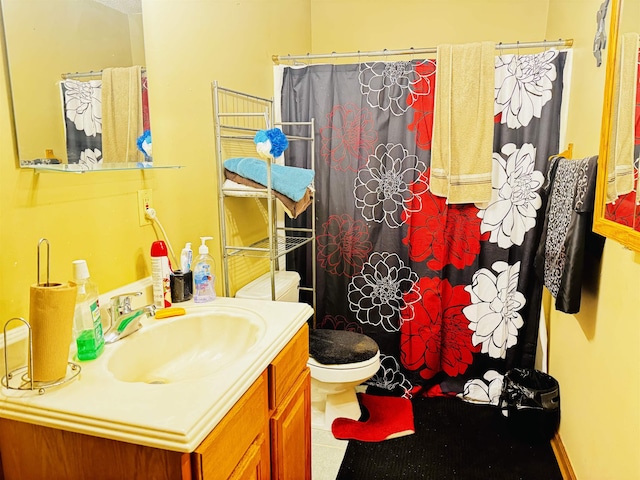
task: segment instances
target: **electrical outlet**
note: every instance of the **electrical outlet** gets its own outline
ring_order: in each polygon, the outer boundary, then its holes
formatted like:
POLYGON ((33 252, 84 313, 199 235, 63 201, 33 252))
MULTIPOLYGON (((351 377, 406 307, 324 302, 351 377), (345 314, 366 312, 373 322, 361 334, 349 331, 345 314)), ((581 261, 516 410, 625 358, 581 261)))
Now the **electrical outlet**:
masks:
POLYGON ((138 190, 138 206, 139 222, 140 226, 150 225, 152 221, 146 217, 146 211, 152 207, 152 189, 145 189, 143 190, 138 190))

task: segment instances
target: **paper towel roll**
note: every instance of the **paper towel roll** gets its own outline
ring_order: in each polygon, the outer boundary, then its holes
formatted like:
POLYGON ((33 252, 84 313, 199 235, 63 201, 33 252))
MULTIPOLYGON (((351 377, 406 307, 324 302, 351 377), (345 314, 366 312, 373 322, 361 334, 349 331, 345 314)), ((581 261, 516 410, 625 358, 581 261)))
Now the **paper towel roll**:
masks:
POLYGON ((77 288, 75 285, 49 283, 32 285, 30 291, 30 299, 29 322, 32 333, 32 347, 33 351, 32 380, 38 382, 53 382, 66 376, 70 344, 72 339, 72 330, 77 288))

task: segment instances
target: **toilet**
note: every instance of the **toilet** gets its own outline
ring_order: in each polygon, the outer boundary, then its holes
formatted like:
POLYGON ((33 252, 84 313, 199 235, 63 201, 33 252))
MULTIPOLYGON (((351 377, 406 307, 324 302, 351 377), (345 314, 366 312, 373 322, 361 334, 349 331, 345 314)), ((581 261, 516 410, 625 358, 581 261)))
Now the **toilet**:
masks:
MULTIPOLYGON (((350 331, 323 329, 311 329, 309 333, 309 346, 310 356, 307 363, 311 376, 311 393, 312 427, 330 431, 334 418, 347 418, 358 420, 362 414, 356 393, 356 387, 373 377, 380 368, 380 353, 377 343, 366 335, 350 331)), ((277 271, 274 276, 276 295, 276 300, 296 302, 299 300, 298 290, 300 279, 298 272, 277 271)), ((238 290, 236 298, 271 300, 270 274, 267 273, 238 290)))
POLYGON ((373 377, 380 368, 380 353, 377 343, 366 335, 350 331, 322 329, 312 329, 309 333, 310 356, 307 364, 310 369, 311 381, 312 427, 330 431, 334 419, 339 418, 360 419, 361 410, 356 393, 356 387, 373 377))

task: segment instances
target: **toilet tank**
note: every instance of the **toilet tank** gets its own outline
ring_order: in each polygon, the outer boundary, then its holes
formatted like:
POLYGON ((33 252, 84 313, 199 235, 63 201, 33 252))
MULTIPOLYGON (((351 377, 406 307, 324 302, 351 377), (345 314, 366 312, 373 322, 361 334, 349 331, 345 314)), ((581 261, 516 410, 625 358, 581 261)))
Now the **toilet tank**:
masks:
MULTIPOLYGON (((300 276, 297 272, 287 271, 278 271, 274 273, 275 280, 276 300, 288 302, 299 302, 299 292, 300 276)), ((269 271, 238 290, 236 294, 236 298, 267 300, 271 300, 271 277, 269 271)))

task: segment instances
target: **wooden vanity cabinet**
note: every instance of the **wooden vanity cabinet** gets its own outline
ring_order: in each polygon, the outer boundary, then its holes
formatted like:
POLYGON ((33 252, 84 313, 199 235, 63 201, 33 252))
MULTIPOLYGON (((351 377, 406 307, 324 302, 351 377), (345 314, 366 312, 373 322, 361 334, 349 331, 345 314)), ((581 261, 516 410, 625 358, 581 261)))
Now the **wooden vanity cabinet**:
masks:
POLYGON ((307 363, 309 355, 308 342, 308 327, 306 323, 271 363, 268 368, 214 430, 192 454, 193 480, 230 479, 251 480, 255 479, 294 480, 311 480, 311 446, 310 375, 307 363))
POLYGON ((113 480, 129 479, 134 480, 146 480, 151 479, 164 480, 191 479, 190 454, 148 447, 5 419, 0 419, 0 450, 2 465, 1 478, 7 480, 84 480, 88 479, 113 480))
POLYGON ((281 480, 311 480, 311 415, 310 374, 307 365, 309 354, 308 328, 306 324, 268 367, 269 377, 270 427, 271 437, 271 478, 281 480))
POLYGON ((311 478, 310 403, 310 377, 306 364, 308 357, 308 328, 306 323, 194 452, 184 453, 143 446, 0 418, 0 480, 23 480, 53 479, 78 480, 93 479, 216 480, 220 479, 247 480, 302 480, 311 478))

